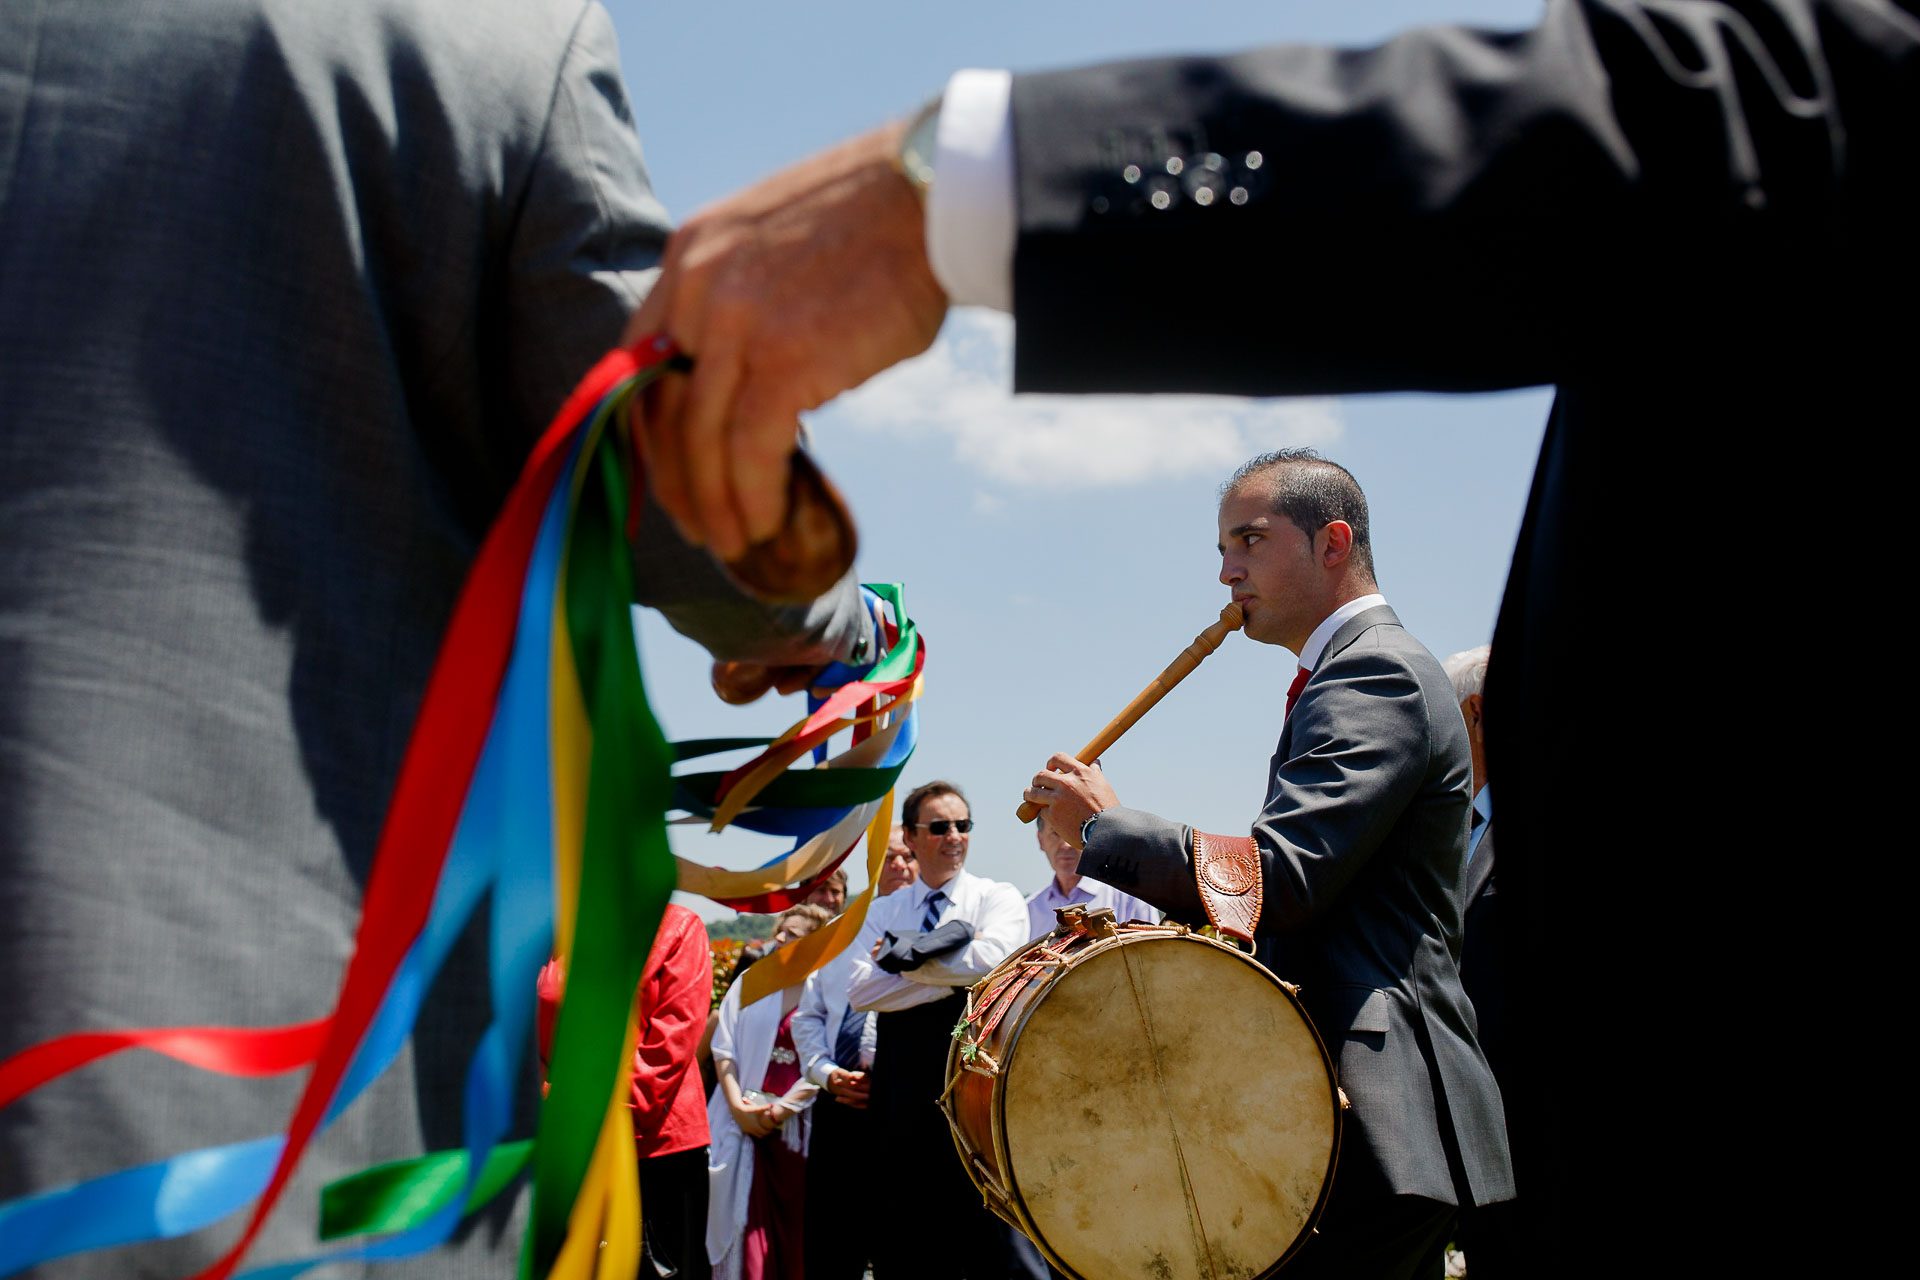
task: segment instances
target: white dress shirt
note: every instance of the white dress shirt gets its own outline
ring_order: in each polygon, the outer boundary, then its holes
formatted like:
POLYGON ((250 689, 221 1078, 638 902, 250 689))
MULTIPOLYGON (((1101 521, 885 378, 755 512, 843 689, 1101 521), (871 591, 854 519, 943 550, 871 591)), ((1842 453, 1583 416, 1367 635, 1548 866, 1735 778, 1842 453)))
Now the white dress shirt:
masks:
POLYGON ((862 1031, 859 1061, 841 1064, 832 1057, 849 1002, 849 986, 858 944, 853 944, 806 980, 790 1029, 805 1078, 824 1089, 833 1069, 865 1071, 871 1068, 876 1042, 875 1017, 869 1012, 862 1031))
POLYGON ((1109 885, 1088 877, 1082 877, 1071 893, 1062 894, 1057 877, 1050 877, 1044 887, 1026 900, 1029 940, 1051 932, 1057 925, 1056 909, 1078 904, 1087 904, 1090 910, 1104 907, 1113 909, 1117 923, 1139 920, 1152 923, 1159 921, 1161 913, 1144 901, 1124 893, 1109 885))
POLYGON ((1011 312, 1013 299, 1012 270, 1017 224, 1014 151, 1010 109, 1011 72, 963 69, 951 78, 943 97, 935 144, 934 179, 926 205, 926 240, 932 270, 954 305, 982 305, 1011 312))
POLYGON ((864 928, 850 950, 855 953, 849 995, 853 1007, 885 1012, 902 1010, 946 997, 954 987, 971 984, 1028 941, 1026 903, 1013 885, 972 875, 962 870, 940 887, 948 896, 937 921, 938 925, 961 919, 974 927, 974 937, 967 946, 899 974, 889 974, 874 963, 871 953, 874 943, 889 931, 898 936, 920 932, 928 897, 935 891, 922 880, 894 892, 870 907, 864 928))
POLYGON ((1327 645, 1341 626, 1365 610, 1387 604, 1383 595, 1375 593, 1362 596, 1342 604, 1325 618, 1312 632, 1298 655, 1299 666, 1310 672, 1317 667, 1327 645))

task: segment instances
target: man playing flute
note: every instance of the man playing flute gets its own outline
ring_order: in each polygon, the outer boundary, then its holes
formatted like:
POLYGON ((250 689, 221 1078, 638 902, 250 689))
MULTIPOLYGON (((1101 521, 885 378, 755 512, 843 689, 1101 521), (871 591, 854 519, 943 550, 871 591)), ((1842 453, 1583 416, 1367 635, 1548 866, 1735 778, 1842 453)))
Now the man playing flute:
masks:
POLYGON ((1122 805, 1096 765, 1057 753, 1025 794, 1056 833, 1083 850, 1077 870, 1166 910, 1173 918, 1258 938, 1257 955, 1275 974, 1295 983, 1332 1056, 1349 1100, 1337 1176, 1317 1235, 1288 1266, 1289 1278, 1437 1276, 1458 1208, 1513 1197, 1501 1096, 1476 1040, 1476 1021, 1458 974, 1461 881, 1469 833, 1471 758, 1466 731, 1440 663, 1404 629, 1375 584, 1364 494, 1348 471, 1308 450, 1288 450, 1250 460, 1225 485, 1218 513, 1221 578, 1243 610, 1246 635, 1299 655, 1263 805, 1248 837, 1225 838, 1122 805))

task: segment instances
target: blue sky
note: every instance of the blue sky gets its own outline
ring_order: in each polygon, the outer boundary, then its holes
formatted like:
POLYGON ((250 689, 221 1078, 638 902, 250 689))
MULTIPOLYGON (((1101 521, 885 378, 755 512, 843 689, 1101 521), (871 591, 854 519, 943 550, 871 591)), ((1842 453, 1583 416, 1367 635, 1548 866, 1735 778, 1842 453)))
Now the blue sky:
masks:
MULTIPOLYGON (((968 791, 977 821, 968 869, 1035 890, 1048 874, 1031 834, 1012 817, 1025 781, 1053 749, 1077 750, 1208 622, 1229 597, 1219 582, 1213 519, 1217 484, 1246 455, 1283 445, 1311 444, 1353 471, 1369 495, 1381 587, 1412 631, 1440 656, 1488 640, 1550 398, 1546 390, 1458 398, 1420 395, 1254 400, 1219 397, 1015 397, 1010 394, 1009 319, 988 312, 955 311, 934 350, 811 415, 817 452, 862 521, 862 577, 901 581, 930 646, 921 745, 902 783, 947 776, 968 791)), ((1033 69, 1155 53, 1223 51, 1282 40, 1365 44, 1420 22, 1525 27, 1539 13, 1537 0, 1313 4, 1186 0, 1179 4, 975 1, 963 7, 841 1, 803 5, 722 0, 680 7, 610 2, 655 188, 677 217, 837 139, 910 111, 963 65, 1033 69)), ((1286 651, 1234 637, 1106 757, 1122 801, 1215 831, 1243 831, 1258 811, 1294 660, 1286 651)), ((709 694, 704 654, 649 615, 641 624, 643 659, 656 708, 673 738, 778 732, 804 711, 798 698, 728 709, 709 694)), ((751 866, 782 850, 767 838, 674 829, 675 851, 704 862, 751 866)))

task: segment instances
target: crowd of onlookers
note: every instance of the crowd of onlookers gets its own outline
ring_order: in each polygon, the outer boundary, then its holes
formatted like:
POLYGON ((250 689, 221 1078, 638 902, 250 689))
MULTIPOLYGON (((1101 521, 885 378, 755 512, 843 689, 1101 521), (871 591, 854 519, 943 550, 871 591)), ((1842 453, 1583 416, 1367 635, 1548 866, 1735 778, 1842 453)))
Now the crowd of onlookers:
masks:
MULTIPOLYGON (((771 921, 771 937, 753 943, 709 942, 699 918, 682 906, 669 906, 636 996, 637 1043, 631 1096, 646 1236, 644 1276, 757 1280, 887 1280, 936 1274, 1044 1278, 1050 1271, 1032 1244, 986 1212, 958 1164, 939 1109, 947 1044, 965 988, 1024 943, 1056 926, 1055 909, 1074 903, 1113 907, 1121 918, 1158 919, 1151 907, 1074 873, 1075 852, 1039 823, 1038 842, 1052 873, 1043 889, 1026 899, 1013 886, 964 872, 972 820, 964 794, 951 783, 936 780, 908 794, 893 832, 861 938, 802 983, 743 1006, 738 979, 755 961, 829 923, 847 905, 847 876, 839 869, 771 921), (937 1239, 897 1215, 872 1213, 858 1191, 881 1169, 949 1205, 937 1239)), ((541 974, 541 1043, 547 1052, 565 977, 556 959, 541 974)))
MULTIPOLYGON (((743 1006, 739 977, 757 960, 827 924, 846 907, 848 878, 838 869, 772 920, 771 937, 746 945, 709 942, 704 924, 686 907, 669 906, 636 996, 637 1041, 631 1097, 645 1224, 644 1276, 765 1280, 910 1280, 931 1276, 1039 1280, 1051 1270, 1033 1245, 987 1211, 955 1156, 939 1098, 952 1028, 964 1011, 964 989, 1025 943, 1052 930, 1063 906, 1109 907, 1120 920, 1159 920, 1150 905, 1077 873, 1078 853, 1039 822, 1037 842, 1052 874, 1032 896, 965 871, 972 821, 959 787, 936 779, 907 794, 859 940, 801 983, 743 1006), (939 1218, 879 1211, 894 1179, 920 1202, 940 1204, 939 1218)), ((1473 744, 1474 818, 1463 961, 1491 1060, 1499 1061, 1502 1002, 1497 968, 1480 935, 1492 928, 1491 798, 1479 725, 1488 650, 1483 646, 1446 661, 1473 744)), ((546 1053, 564 979, 557 960, 540 975, 542 1055, 546 1053)), ((1462 1235, 1486 1246, 1484 1211, 1462 1223, 1462 1235)))

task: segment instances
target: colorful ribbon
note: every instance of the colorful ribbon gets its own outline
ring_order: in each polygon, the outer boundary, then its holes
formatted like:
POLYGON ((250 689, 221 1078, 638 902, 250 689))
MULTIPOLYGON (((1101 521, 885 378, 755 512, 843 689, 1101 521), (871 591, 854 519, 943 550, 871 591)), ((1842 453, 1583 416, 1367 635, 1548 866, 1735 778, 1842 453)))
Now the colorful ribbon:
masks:
MULTIPOLYGON (((372 1168, 331 1184, 322 1195, 322 1239, 378 1234, 380 1238, 251 1270, 244 1280, 286 1280, 322 1262, 404 1257, 440 1245, 463 1218, 533 1167, 533 1204, 521 1275, 629 1280, 640 1259, 639 1206, 626 1078, 633 1052, 632 998, 662 912, 676 882, 746 908, 775 909, 800 899, 868 836, 870 881, 877 878, 892 814, 892 787, 914 747, 925 649, 894 585, 869 589, 892 609, 888 654, 868 672, 840 671, 844 684, 780 737, 667 745, 647 703, 631 623, 632 440, 624 417, 636 391, 678 359, 663 339, 610 353, 583 379, 538 444, 478 554, 453 612, 394 790, 351 955, 330 1016, 283 1028, 192 1027, 81 1033, 46 1042, 0 1063, 0 1107, 89 1062, 137 1048, 230 1076, 258 1077, 311 1068, 285 1134, 196 1151, 0 1204, 0 1277, 76 1252, 190 1233, 253 1205, 234 1246, 194 1280, 223 1280, 234 1273, 316 1133, 346 1109, 398 1056, 447 953, 482 900, 488 901, 493 1018, 469 1065, 464 1102, 465 1148, 372 1168), (534 1141, 504 1144, 532 1023, 536 971, 551 953, 566 957, 570 986, 554 1034, 547 1097, 534 1141), (796 839, 794 850, 755 872, 724 872, 674 860, 663 833, 668 808, 796 839), (738 770, 673 777, 673 761, 753 745, 764 750, 738 770), (855 744, 817 769, 787 768, 847 729, 855 744)), ((845 946, 863 919, 871 888, 837 920, 748 970, 748 999, 791 985, 845 946)))

